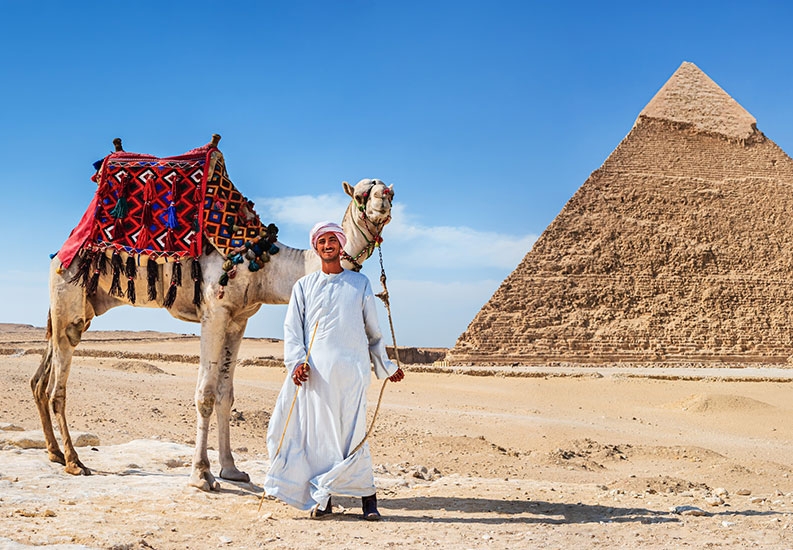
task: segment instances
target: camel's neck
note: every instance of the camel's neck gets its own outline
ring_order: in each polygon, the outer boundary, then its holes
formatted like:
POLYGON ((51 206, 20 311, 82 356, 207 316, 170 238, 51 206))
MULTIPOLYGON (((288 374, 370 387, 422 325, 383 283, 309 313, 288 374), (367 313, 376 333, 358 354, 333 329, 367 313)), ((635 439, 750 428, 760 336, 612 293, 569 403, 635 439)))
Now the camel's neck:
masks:
POLYGON ((353 202, 348 206, 343 219, 342 224, 347 240, 345 252, 342 256, 342 265, 348 269, 359 269, 363 262, 372 255, 384 225, 378 225, 365 218, 362 212, 358 210, 353 202))
MULTIPOLYGON (((291 248, 278 242, 279 253, 271 257, 271 260, 257 278, 258 285, 257 302, 275 304, 288 302, 295 282, 303 276, 321 269, 320 257, 312 250, 291 248)), ((348 239, 345 248, 346 253, 359 265, 373 254, 375 240, 379 235, 381 227, 362 219, 358 210, 352 205, 348 207, 342 222, 342 226, 348 239)), ((343 261, 342 265, 348 270, 356 267, 351 261, 343 261)))

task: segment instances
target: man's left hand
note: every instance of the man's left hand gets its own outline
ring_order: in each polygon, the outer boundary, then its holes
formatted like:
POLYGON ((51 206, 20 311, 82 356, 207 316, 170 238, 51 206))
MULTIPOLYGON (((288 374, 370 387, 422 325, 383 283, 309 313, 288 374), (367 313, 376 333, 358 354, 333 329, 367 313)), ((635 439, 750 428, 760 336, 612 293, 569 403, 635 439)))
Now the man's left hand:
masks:
POLYGON ((398 368, 396 372, 388 378, 389 380, 393 382, 397 382, 401 381, 404 377, 404 371, 400 368, 398 368))

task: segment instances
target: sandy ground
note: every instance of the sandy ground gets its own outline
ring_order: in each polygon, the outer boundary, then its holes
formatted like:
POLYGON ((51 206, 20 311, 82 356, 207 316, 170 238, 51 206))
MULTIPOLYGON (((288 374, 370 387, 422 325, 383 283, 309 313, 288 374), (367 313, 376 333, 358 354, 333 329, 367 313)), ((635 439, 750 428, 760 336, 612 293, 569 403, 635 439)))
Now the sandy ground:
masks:
MULTIPOLYGON (((793 399, 793 369, 679 369, 658 367, 638 370, 618 367, 508 369, 489 376, 410 370, 401 384, 388 384, 371 445, 383 522, 362 522, 358 499, 335 498, 337 515, 319 522, 277 501, 265 499, 258 511, 266 466, 265 427, 285 372, 261 360, 281 357, 280 342, 246 339, 239 355, 250 362, 237 368, 232 442, 238 466, 251 474, 252 483, 221 482, 221 491, 207 494, 186 486, 196 425, 193 403, 198 338, 158 333, 88 333, 80 349, 93 355, 75 357, 70 379, 67 408, 72 431, 88 434, 80 459, 96 472, 90 477, 71 477, 45 458, 28 380, 38 366, 43 331, 12 325, 0 325, 0 504, 0 549, 53 544, 53 548, 366 548, 720 548, 793 548, 793 399)), ((369 397, 371 415, 381 384, 374 380, 369 397)))

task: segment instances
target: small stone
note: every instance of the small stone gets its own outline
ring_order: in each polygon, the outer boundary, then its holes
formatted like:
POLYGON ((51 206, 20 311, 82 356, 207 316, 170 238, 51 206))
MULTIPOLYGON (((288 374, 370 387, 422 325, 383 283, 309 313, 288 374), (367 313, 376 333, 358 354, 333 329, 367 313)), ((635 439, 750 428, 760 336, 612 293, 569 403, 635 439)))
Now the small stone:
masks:
POLYGON ((756 504, 763 503, 765 500, 765 498, 761 497, 754 497, 750 499, 750 501, 751 503, 756 504))
POLYGON ((727 520, 723 521, 722 520, 721 524, 723 527, 728 528, 736 524, 734 522, 726 521, 727 520))
POLYGON ((713 490, 713 494, 716 496, 720 497, 724 497, 728 496, 728 491, 724 488, 717 488, 713 490))
POLYGON ((219 536, 218 538, 221 544, 229 544, 234 541, 230 538, 225 536, 219 536))
POLYGON ((708 496, 710 497, 705 497, 704 500, 708 505, 713 506, 718 506, 722 504, 724 504, 724 500, 721 498, 717 496, 708 496))
POLYGON ((736 493, 737 495, 746 496, 752 495, 751 494, 751 490, 744 488, 737 490, 736 493))
POLYGON ((710 514, 701 509, 694 506, 677 506, 672 508, 671 507, 671 511, 676 514, 687 516, 706 516, 710 514))

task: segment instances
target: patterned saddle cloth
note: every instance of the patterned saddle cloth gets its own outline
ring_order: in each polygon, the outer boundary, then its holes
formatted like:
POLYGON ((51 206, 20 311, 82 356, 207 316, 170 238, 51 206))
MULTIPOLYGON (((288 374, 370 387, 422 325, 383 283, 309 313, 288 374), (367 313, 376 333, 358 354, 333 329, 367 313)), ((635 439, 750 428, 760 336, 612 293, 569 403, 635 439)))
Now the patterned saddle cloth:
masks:
POLYGON ((158 264, 172 263, 171 282, 162 303, 170 308, 176 300, 177 287, 181 286, 182 259, 192 258, 191 274, 194 284, 193 302, 197 307, 202 301, 201 283, 203 278, 198 258, 211 245, 225 258, 218 296, 222 298, 225 287, 236 271, 236 266, 248 259, 248 270, 255 271, 275 253, 278 229, 274 224, 264 225, 254 210, 254 204, 239 192, 228 177, 223 156, 216 146, 216 141, 178 156, 162 158, 119 150, 105 157, 98 165, 98 171, 92 178, 98 185, 94 198, 79 223, 57 254, 63 268, 67 268, 79 254, 79 268, 71 281, 85 286, 89 295, 96 292, 100 273, 104 273, 108 257, 113 271, 110 295, 123 296, 121 281, 122 270, 127 280, 126 298, 132 303, 136 302, 136 279, 139 267, 146 267, 149 301, 157 299, 158 264))
POLYGON ((178 156, 160 158, 144 154, 117 151, 105 157, 93 179, 98 186, 95 196, 80 222, 57 254, 63 266, 67 268, 79 251, 104 252, 111 249, 125 257, 134 256, 140 264, 140 257, 162 263, 200 257, 206 242, 225 257, 245 247, 246 243, 273 243, 277 237, 277 228, 272 224, 265 226, 254 211, 254 204, 240 193, 229 178, 222 153, 211 143, 178 156))

